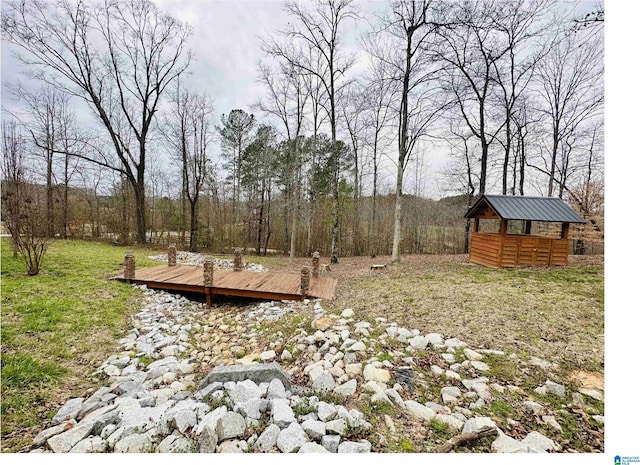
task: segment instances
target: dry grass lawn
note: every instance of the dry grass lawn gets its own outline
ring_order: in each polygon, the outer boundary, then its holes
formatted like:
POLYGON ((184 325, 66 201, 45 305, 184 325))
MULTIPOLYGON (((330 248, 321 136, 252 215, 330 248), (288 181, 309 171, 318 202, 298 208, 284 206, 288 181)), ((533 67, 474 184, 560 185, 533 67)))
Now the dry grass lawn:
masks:
MULTIPOLYGON (((469 263, 467 255, 434 256, 404 256, 402 263, 373 271, 369 270, 372 264, 388 264, 391 257, 358 257, 342 258, 339 263, 331 266, 330 276, 339 280, 336 297, 329 307, 336 311, 352 307, 359 316, 368 318, 383 317, 409 328, 429 332, 439 332, 448 337, 457 337, 475 347, 496 349, 518 354, 535 356, 555 362, 568 370, 580 369, 597 372, 604 371, 604 268, 602 256, 570 257, 570 266, 563 268, 538 268, 492 269, 469 263)), ((292 261, 266 259, 264 264, 271 268, 295 272, 309 260, 299 259, 292 261)))

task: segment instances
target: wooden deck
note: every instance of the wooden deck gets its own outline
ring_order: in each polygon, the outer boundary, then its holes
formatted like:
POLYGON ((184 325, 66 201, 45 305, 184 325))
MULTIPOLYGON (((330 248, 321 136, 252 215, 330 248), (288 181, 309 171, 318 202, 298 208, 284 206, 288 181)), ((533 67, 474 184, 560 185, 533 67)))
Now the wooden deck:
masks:
MULTIPOLYGON (((300 294, 300 276, 291 273, 239 271, 220 269, 214 271, 213 287, 204 287, 203 267, 184 265, 169 266, 165 265, 151 267, 136 269, 135 278, 129 281, 136 284, 145 285, 150 288, 200 293, 205 295, 209 304, 214 295, 220 295, 244 297, 273 300, 301 300, 305 298, 321 298, 327 300, 333 299, 337 280, 323 277, 311 278, 307 296, 300 294)), ((124 281, 124 274, 122 273, 112 278, 124 281)))

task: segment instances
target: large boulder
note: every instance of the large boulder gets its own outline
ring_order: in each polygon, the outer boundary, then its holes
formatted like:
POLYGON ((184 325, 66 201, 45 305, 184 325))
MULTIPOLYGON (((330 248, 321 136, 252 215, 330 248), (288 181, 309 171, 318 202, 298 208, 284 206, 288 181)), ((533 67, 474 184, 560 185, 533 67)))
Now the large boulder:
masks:
POLYGON ((286 390, 291 390, 291 385, 288 374, 281 367, 277 362, 261 364, 224 366, 219 366, 213 369, 202 381, 198 389, 201 390, 210 384, 215 382, 219 382, 223 383, 231 381, 237 382, 249 379, 258 384, 265 382, 269 383, 272 379, 277 378, 282 382, 286 390))

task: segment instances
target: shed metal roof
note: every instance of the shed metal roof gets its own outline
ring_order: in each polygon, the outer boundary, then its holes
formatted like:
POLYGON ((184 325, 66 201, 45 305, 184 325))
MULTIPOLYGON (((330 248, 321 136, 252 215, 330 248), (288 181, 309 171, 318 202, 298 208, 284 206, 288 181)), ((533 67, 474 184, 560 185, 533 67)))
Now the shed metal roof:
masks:
POLYGON ((562 199, 555 197, 538 197, 495 195, 488 195, 484 194, 478 200, 465 215, 466 218, 471 218, 475 216, 477 211, 486 203, 491 207, 500 218, 511 220, 521 220, 574 223, 587 223, 584 219, 570 208, 562 199))

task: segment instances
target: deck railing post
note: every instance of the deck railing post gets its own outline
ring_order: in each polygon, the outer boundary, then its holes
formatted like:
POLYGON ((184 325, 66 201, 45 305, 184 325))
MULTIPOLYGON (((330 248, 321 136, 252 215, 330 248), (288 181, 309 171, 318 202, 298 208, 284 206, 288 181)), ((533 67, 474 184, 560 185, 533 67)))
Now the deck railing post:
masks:
POLYGON ((312 258, 312 275, 315 279, 319 276, 320 258, 320 253, 317 251, 313 253, 312 258))
POLYGON ((211 257, 207 257, 204 262, 203 272, 204 274, 204 287, 213 287, 213 282, 214 272, 213 261, 211 257))
POLYGON ((234 271, 241 271, 242 267, 242 258, 241 249, 237 247, 234 251, 234 262, 233 267, 234 271))
POLYGON ((168 266, 176 266, 176 248, 175 244, 170 244, 168 247, 168 254, 167 252, 168 260, 168 266))
POLYGON ((128 281, 134 279, 135 279, 135 255, 133 251, 127 251, 125 255, 124 264, 124 279, 128 281))
POLYGON ((301 270, 301 274, 300 289, 301 294, 305 296, 308 295, 309 290, 310 278, 310 270, 308 266, 304 265, 301 270))
POLYGON ((214 270, 214 266, 213 261, 211 257, 206 257, 203 268, 203 272, 205 291, 207 306, 211 308, 212 302, 212 298, 211 289, 213 286, 214 270))

